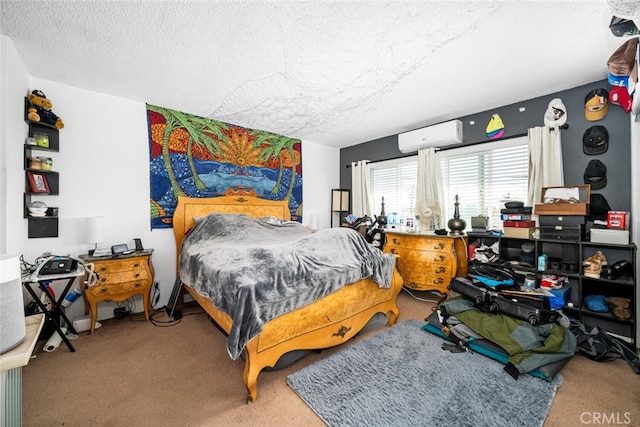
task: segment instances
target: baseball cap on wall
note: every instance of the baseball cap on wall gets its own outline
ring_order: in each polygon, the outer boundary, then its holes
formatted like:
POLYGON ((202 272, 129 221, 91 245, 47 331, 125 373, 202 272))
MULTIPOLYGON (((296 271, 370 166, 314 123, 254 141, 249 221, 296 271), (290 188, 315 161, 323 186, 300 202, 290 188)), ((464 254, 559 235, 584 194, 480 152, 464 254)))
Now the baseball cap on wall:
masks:
POLYGON ((554 98, 549 102, 548 107, 544 115, 544 125, 551 127, 559 127, 563 125, 567 122, 567 111, 565 106, 562 100, 558 98, 554 98))
MULTIPOLYGON (((634 92, 637 79, 637 63, 635 63, 630 75, 628 76, 617 76, 612 73, 608 73, 608 80, 609 84, 615 87, 618 86, 626 88, 629 94, 633 94, 634 92)), ((611 103, 611 96, 610 101, 611 103)))
POLYGON ((619 37, 634 35, 638 35, 638 29, 633 20, 629 19, 621 18, 613 16, 610 22, 609 27, 611 31, 614 36, 619 37))
POLYGON ((606 220, 608 212, 611 208, 606 199, 602 194, 596 193, 590 193, 590 198, 589 215, 585 218, 589 221, 600 220, 606 220))
POLYGON ((631 111, 633 101, 626 87, 615 86, 611 90, 609 94, 609 100, 612 104, 616 104, 622 106, 625 112, 628 113, 631 111))
POLYGON ((606 166, 599 160, 591 160, 585 170, 584 175, 584 184, 590 184, 592 190, 598 190, 604 188, 607 184, 606 170, 606 166))
POLYGON ((622 76, 626 76, 630 75, 635 60, 635 56, 638 44, 638 38, 634 37, 624 42, 610 57, 607 63, 610 72, 616 75, 622 76))
POLYGON ((608 141, 609 137, 607 129, 603 126, 596 125, 591 127, 586 130, 583 136, 583 152, 588 155, 597 155, 606 152, 608 148, 608 141))
POLYGON ((629 83, 629 80, 630 76, 618 76, 612 73, 608 73, 608 83, 613 86, 615 86, 628 87, 629 83))
POLYGON ((585 119, 588 121, 597 121, 603 119, 606 115, 608 111, 608 102, 609 94, 607 90, 602 88, 598 88, 590 91, 585 98, 585 119))

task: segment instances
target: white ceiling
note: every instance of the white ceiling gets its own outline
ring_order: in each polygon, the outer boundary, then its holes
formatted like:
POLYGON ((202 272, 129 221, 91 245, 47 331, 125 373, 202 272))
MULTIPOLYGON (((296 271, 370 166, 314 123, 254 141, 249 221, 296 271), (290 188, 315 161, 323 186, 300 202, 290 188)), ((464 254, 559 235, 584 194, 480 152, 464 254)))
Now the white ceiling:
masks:
POLYGON ((1 1, 0 33, 8 35, 32 76, 102 93, 157 105, 254 129, 259 129, 336 147, 344 147, 593 82, 607 77, 607 59, 624 40, 614 37, 608 27, 613 12, 607 1, 427 1, 348 0, 338 1, 232 0, 216 1, 1 1))

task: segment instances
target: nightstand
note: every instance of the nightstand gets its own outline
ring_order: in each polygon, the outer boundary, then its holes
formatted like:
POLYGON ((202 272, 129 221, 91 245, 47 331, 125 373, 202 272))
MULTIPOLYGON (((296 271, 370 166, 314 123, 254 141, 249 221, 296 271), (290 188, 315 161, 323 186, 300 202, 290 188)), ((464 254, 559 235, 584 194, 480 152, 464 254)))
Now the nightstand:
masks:
POLYGON ((92 286, 86 287, 89 277, 87 273, 82 284, 82 292, 85 298, 85 315, 91 310, 91 335, 94 331, 97 315, 97 303, 104 300, 122 301, 139 294, 143 296, 144 313, 147 321, 149 320, 149 296, 154 276, 154 271, 151 258, 154 249, 147 249, 129 254, 105 257, 96 257, 85 255, 78 256, 86 263, 93 263, 95 272, 98 280, 92 286))

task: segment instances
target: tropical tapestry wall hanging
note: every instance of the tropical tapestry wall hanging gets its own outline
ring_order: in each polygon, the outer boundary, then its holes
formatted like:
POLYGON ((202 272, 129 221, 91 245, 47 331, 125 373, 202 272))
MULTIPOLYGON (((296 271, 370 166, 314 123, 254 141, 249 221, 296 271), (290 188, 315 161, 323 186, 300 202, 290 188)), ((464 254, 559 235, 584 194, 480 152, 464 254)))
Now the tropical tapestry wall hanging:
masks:
POLYGON ((269 200, 288 200, 292 219, 301 222, 302 216, 302 185, 301 140, 259 130, 253 130, 169 109, 147 104, 150 156, 150 196, 151 228, 172 228, 172 219, 179 196, 207 198, 238 194, 246 194, 269 200))

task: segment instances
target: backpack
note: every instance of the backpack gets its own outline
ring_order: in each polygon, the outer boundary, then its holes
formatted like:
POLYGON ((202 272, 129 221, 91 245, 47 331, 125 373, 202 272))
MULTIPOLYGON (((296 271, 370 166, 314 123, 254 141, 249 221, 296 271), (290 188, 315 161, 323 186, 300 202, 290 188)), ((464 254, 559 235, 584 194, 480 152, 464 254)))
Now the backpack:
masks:
POLYGON ((570 331, 576 336, 577 342, 576 351, 582 354, 592 360, 600 362, 606 362, 621 358, 625 359, 635 373, 640 375, 640 360, 635 353, 620 341, 597 327, 590 327, 581 323, 571 325, 570 331))

